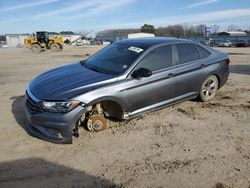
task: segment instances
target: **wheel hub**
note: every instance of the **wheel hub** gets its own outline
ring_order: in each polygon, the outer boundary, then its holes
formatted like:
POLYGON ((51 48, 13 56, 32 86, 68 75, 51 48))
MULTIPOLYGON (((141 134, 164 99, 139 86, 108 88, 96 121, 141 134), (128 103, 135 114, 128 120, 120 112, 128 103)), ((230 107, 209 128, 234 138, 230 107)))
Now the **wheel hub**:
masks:
POLYGON ((203 87, 203 91, 205 96, 209 96, 213 95, 214 91, 216 87, 216 84, 214 80, 211 79, 207 81, 204 88, 203 87))
POLYGON ((94 131, 96 132, 101 131, 107 128, 108 124, 106 120, 103 116, 99 115, 92 115, 89 119, 87 123, 87 127, 89 131, 94 131))

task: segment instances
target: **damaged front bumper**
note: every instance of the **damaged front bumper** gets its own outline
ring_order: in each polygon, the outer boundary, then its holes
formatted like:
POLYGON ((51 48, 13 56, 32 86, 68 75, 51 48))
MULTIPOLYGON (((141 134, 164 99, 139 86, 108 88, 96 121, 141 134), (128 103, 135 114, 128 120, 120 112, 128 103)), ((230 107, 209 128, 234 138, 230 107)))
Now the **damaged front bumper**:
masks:
POLYGON ((28 96, 33 103, 33 105, 30 101, 28 104, 26 100, 25 111, 25 112, 29 125, 28 131, 33 135, 44 140, 45 140, 56 143, 72 143, 72 138, 76 124, 76 123, 85 112, 86 110, 85 108, 79 105, 74 109, 67 113, 52 113, 41 111, 40 112, 38 108, 36 105, 36 99, 32 98, 31 99, 30 93, 28 96))
POLYGON ((72 143, 73 130, 74 130, 76 123, 79 119, 81 115, 85 113, 85 108, 78 106, 73 110, 65 114, 61 114, 47 113, 46 112, 40 113, 32 113, 26 106, 25 111, 25 113, 29 123, 29 129, 28 129, 31 134, 37 137, 51 142, 58 143, 72 143))

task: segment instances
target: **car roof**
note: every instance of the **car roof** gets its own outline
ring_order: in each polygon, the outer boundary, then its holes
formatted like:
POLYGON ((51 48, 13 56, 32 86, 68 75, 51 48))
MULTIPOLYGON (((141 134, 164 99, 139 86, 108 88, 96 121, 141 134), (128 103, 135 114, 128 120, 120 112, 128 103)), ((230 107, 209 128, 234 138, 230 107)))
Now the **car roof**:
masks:
POLYGON ((143 38, 139 38, 123 40, 115 43, 120 44, 126 44, 128 45, 140 47, 146 49, 144 48, 149 48, 157 45, 164 44, 174 43, 185 42, 194 42, 190 40, 176 38, 158 37, 145 37, 143 38))

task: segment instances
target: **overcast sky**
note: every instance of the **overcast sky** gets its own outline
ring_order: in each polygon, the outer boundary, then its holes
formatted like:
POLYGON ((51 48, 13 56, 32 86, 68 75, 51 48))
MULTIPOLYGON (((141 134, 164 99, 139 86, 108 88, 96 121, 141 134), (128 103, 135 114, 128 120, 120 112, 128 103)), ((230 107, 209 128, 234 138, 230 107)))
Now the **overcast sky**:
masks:
POLYGON ((157 27, 162 26, 166 26, 172 24, 198 24, 202 23, 210 25, 215 24, 221 25, 222 30, 231 24, 235 24, 244 29, 250 28, 250 0, 174 0, 89 0, 4 0, 0 0, 0 33, 30 33, 41 30, 52 31, 58 32, 63 30, 82 31, 94 30, 97 31, 105 29, 124 28, 134 28, 139 27, 145 23, 152 24, 157 27))

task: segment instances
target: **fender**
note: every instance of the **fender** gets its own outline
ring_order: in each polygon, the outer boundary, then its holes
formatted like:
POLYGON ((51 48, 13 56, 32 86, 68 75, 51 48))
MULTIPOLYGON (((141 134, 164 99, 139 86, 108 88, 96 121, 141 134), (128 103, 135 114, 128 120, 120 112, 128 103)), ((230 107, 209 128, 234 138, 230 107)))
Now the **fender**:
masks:
POLYGON ((122 109, 124 113, 128 111, 127 105, 121 100, 115 97, 111 96, 103 96, 105 97, 101 97, 93 100, 86 105, 91 105, 104 101, 112 101, 118 104, 122 109))

